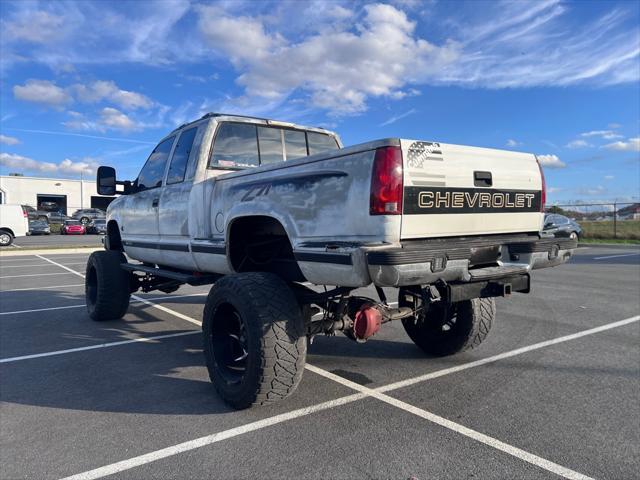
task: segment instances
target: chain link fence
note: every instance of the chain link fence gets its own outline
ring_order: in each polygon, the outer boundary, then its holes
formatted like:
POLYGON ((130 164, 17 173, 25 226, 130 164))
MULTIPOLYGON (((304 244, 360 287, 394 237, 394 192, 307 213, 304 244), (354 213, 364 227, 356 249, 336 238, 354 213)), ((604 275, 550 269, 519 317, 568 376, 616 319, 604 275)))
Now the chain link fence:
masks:
POLYGON ((640 240, 640 203, 615 203, 565 204, 553 205, 546 208, 547 213, 554 213, 563 215, 577 221, 583 229, 583 239, 617 239, 640 240))

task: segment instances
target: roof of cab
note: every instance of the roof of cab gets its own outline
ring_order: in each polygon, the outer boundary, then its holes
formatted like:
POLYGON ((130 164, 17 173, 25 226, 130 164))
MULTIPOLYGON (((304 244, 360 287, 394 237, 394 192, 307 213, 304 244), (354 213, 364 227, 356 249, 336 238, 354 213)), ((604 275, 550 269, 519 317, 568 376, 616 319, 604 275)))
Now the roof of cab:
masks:
POLYGON ((187 126, 199 121, 210 118, 214 118, 225 117, 230 120, 237 119, 246 119, 260 122, 264 122, 269 125, 277 126, 281 126, 310 131, 314 131, 322 133, 326 133, 337 137, 336 133, 322 128, 314 127, 310 127, 299 125, 293 123, 258 117, 243 115, 212 112, 204 114, 200 119, 185 123, 174 129, 171 133, 173 133, 187 126))

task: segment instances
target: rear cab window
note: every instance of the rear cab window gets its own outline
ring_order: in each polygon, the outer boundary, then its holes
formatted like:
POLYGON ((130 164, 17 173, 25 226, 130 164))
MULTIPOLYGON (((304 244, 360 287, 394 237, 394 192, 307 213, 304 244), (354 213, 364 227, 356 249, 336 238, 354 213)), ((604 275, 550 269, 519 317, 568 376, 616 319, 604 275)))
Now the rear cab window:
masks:
POLYGON ((215 136, 212 152, 208 168, 222 168, 239 169, 280 162, 303 157, 324 151, 340 149, 335 137, 322 133, 271 126, 266 126, 247 123, 227 122, 222 122, 219 126, 215 136))

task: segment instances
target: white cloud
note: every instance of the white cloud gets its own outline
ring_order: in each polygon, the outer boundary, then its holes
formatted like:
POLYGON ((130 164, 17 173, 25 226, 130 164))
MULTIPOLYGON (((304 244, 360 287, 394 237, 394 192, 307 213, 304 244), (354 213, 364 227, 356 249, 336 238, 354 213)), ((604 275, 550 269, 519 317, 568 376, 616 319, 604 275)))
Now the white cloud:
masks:
POLYGON ((513 139, 508 139, 506 143, 506 146, 509 147, 516 147, 522 145, 522 142, 517 141, 513 139))
POLYGON ((91 174, 96 172, 98 164, 94 159, 88 158, 81 161, 74 161, 69 159, 65 159, 59 163, 37 161, 28 157, 14 154, 0 153, 0 165, 11 168, 26 171, 46 173, 80 174, 80 173, 91 174))
POLYGON ((128 131, 137 130, 141 128, 134 121, 125 114, 114 108, 106 107, 101 110, 99 123, 109 129, 128 131))
POLYGON ((567 148, 574 149, 590 147, 593 146, 584 140, 578 139, 570 142, 566 145, 567 148))
POLYGON ((140 108, 145 109, 151 108, 154 104, 152 100, 142 94, 135 92, 120 89, 113 81, 107 81, 99 80, 87 85, 81 84, 72 85, 69 90, 73 92, 78 100, 82 102, 94 103, 107 100, 125 109, 136 109, 140 108))
POLYGON ((8 145, 16 145, 21 143, 20 140, 14 137, 8 136, 1 134, 0 135, 0 143, 2 143, 8 145))
POLYGON ((622 138, 622 135, 616 133, 611 130, 596 130, 582 133, 581 134, 582 137, 600 137, 604 139, 611 139, 622 138))
POLYGON ((567 165, 559 159, 559 157, 553 154, 547 154, 545 155, 537 155, 537 159, 542 166, 548 168, 563 168, 567 165))
POLYGON ((619 141, 608 144, 602 147, 610 150, 621 151, 629 151, 640 152, 640 137, 636 137, 634 138, 630 138, 626 141, 619 141))
POLYGON ((606 180, 612 180, 616 177, 613 175, 605 175, 603 178, 606 180))
POLYGON ((617 129, 621 127, 623 125, 616 123, 611 123, 607 126, 611 129, 617 129))
POLYGON ((547 187, 546 191, 548 194, 552 194, 557 193, 563 190, 563 188, 557 187, 547 187))
POLYGON ((65 34, 64 23, 65 17, 44 11, 36 11, 32 12, 24 11, 20 11, 12 21, 3 20, 0 26, 4 31, 2 37, 16 41, 24 41, 34 43, 43 44, 60 39, 65 34))
POLYGON ((44 80, 30 79, 23 85, 14 85, 13 90, 14 95, 17 99, 46 105, 55 107, 59 107, 72 101, 71 95, 67 92, 50 81, 44 80))
POLYGON ((75 101, 86 103, 109 102, 127 110, 140 109, 148 109, 155 106, 154 102, 146 96, 140 93, 121 89, 112 81, 99 80, 88 84, 76 84, 63 88, 48 80, 30 79, 23 85, 17 85, 13 87, 14 96, 19 99, 32 102, 45 104, 57 107, 75 101))
POLYGON ((296 43, 287 43, 279 33, 268 33, 257 18, 228 16, 216 7, 203 7, 199 9, 200 17, 199 27, 213 49, 231 58, 235 67, 242 72, 237 81, 244 86, 247 96, 281 101, 298 90, 308 94, 315 106, 336 113, 356 113, 365 110, 367 97, 381 97, 398 98, 404 96, 403 88, 410 83, 415 83, 456 59, 458 54, 455 42, 447 43, 443 46, 436 46, 414 35, 415 25, 403 12, 389 5, 373 4, 364 7, 364 17, 355 30, 338 30, 309 35, 296 43))
POLYGON ((99 118, 95 120, 87 118, 84 114, 74 111, 69 111, 70 120, 63 122, 64 126, 74 130, 106 132, 104 131, 113 130, 127 132, 140 130, 146 126, 135 121, 127 115, 119 110, 111 107, 106 107, 99 111, 99 118))

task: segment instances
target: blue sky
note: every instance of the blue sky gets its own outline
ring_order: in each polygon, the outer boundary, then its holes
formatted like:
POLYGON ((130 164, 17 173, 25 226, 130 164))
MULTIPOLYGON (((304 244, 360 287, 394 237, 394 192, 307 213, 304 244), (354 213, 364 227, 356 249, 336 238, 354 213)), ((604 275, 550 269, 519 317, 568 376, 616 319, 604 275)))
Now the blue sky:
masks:
POLYGON ((134 178, 156 141, 173 127, 212 111, 259 115, 337 130, 346 145, 393 136, 525 151, 537 154, 544 164, 551 202, 619 200, 638 200, 640 182, 640 2, 566 1, 469 2, 396 0, 385 3, 325 1, 268 2, 242 1, 204 2, 183 0, 99 2, 28 2, 0 2, 0 173, 19 172, 29 175, 77 178, 82 170, 89 177, 98 164, 114 165, 122 178, 134 178))

